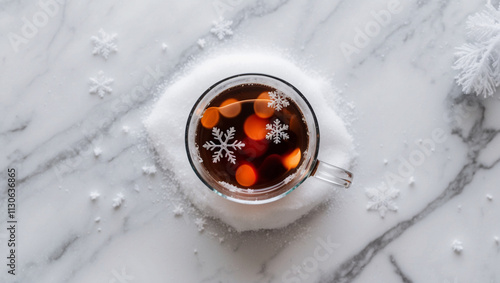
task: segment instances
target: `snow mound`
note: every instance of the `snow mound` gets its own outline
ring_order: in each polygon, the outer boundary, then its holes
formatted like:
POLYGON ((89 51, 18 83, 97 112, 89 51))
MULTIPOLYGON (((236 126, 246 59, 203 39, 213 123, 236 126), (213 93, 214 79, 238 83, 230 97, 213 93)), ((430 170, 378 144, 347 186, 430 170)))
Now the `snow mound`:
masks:
POLYGON ((326 79, 316 74, 310 74, 290 61, 274 54, 250 53, 227 53, 223 55, 213 55, 192 65, 188 70, 174 79, 156 103, 151 114, 144 122, 152 142, 159 156, 161 165, 165 169, 173 172, 183 192, 191 202, 209 217, 218 218, 239 231, 281 228, 297 220, 328 199, 336 188, 327 183, 312 177, 308 179, 298 188, 282 199, 271 203, 256 205, 247 205, 233 202, 216 195, 199 180, 190 165, 185 149, 184 136, 187 119, 191 109, 202 93, 209 87, 220 80, 233 75, 243 73, 264 73, 282 78, 297 87, 306 97, 312 106, 319 121, 321 139, 319 156, 320 160, 348 169, 354 156, 353 141, 347 130, 344 122, 332 108, 339 97, 335 87, 326 79))

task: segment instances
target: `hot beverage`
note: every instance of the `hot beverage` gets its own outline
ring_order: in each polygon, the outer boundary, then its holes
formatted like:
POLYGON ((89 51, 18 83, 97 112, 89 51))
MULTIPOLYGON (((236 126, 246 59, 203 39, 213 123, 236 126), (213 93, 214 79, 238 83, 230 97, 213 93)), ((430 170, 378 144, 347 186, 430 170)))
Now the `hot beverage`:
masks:
POLYGON ((308 128, 303 115, 297 104, 285 93, 277 89, 261 84, 244 84, 234 86, 223 91, 212 99, 205 107, 195 131, 195 144, 198 151, 198 160, 202 165, 226 192, 221 192, 230 195, 235 193, 244 194, 259 194, 278 188, 282 189, 295 175, 306 155, 309 141, 308 128))
POLYGON ((227 199, 246 204, 261 204, 275 201, 289 194, 309 177, 313 176, 339 186, 348 188, 352 181, 352 174, 348 171, 317 159, 320 139, 318 122, 310 104, 299 90, 287 82, 279 78, 264 74, 246 73, 226 78, 209 87, 200 97, 193 107, 188 117, 185 134, 186 150, 189 161, 194 171, 203 183, 214 192, 227 199))

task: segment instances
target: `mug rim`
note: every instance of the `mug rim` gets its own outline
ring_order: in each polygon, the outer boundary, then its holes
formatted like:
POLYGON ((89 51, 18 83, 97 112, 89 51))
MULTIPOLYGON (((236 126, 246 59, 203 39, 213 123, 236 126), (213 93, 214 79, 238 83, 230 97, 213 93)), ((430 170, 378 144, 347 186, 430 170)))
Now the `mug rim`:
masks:
POLYGON ((188 117, 185 129, 185 137, 184 135, 186 154, 187 154, 190 165, 197 176, 205 186, 220 196, 224 198, 238 203, 249 204, 262 204, 275 201, 284 197, 293 191, 305 181, 312 173, 318 161, 318 157, 320 141, 320 135, 319 124, 315 113, 311 105, 304 95, 292 84, 285 80, 272 75, 261 73, 242 73, 234 75, 222 79, 213 84, 203 92, 193 105, 188 117), (212 186, 201 174, 196 167, 190 153, 190 146, 188 140, 191 121, 198 106, 203 99, 217 86, 225 82, 240 77, 262 77, 275 80, 280 82, 291 88, 303 101, 306 105, 310 112, 314 122, 314 126, 316 133, 316 144, 314 149, 314 153, 310 158, 311 161, 306 173, 295 185, 286 191, 278 195, 269 198, 256 200, 243 199, 230 196, 221 192, 212 186))

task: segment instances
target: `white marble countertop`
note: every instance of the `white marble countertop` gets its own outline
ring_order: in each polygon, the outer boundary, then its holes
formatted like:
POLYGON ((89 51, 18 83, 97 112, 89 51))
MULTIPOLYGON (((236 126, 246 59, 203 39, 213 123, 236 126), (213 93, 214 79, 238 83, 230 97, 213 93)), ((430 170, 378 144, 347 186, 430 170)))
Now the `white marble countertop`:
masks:
POLYGON ((57 0, 23 1, 0 0, 0 87, 0 148, 1 186, 0 282, 393 282, 500 282, 500 137, 500 93, 487 99, 463 94, 454 81, 454 48, 464 43, 466 17, 482 9, 485 1, 400 1, 392 0, 364 1, 282 1, 222 0, 200 1, 71 1, 57 0), (354 168, 355 182, 350 190, 336 192, 334 199, 285 229, 237 233, 193 208, 175 216, 176 203, 185 202, 171 173, 156 164, 155 152, 149 144, 142 121, 148 115, 162 87, 180 68, 206 53, 227 46, 254 46, 285 50, 329 78, 342 90, 358 154, 354 168), (9 239, 7 169, 16 169, 15 275, 8 274, 9 239), (210 31, 220 16, 232 21, 232 34, 220 40, 210 31), (100 28, 116 43, 107 53, 96 49, 91 37, 101 38, 100 28), (99 93, 89 93, 89 78, 99 79, 100 70, 104 78, 112 78, 99 93), (378 208, 367 209, 376 196, 384 198, 378 208), (391 177, 395 185, 384 194, 380 192, 391 177))

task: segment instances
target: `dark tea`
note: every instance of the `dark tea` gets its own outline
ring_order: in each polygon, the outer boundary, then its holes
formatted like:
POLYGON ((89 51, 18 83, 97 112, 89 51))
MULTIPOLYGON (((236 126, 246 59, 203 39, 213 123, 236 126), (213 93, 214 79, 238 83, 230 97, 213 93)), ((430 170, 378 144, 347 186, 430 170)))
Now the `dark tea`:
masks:
POLYGON ((213 98, 205 108, 196 129, 195 143, 199 154, 198 160, 218 183, 228 191, 249 194, 262 193, 274 188, 283 188, 293 179, 305 156, 309 141, 307 125, 301 111, 296 103, 284 93, 269 86, 257 84, 241 84, 225 90, 213 98))

